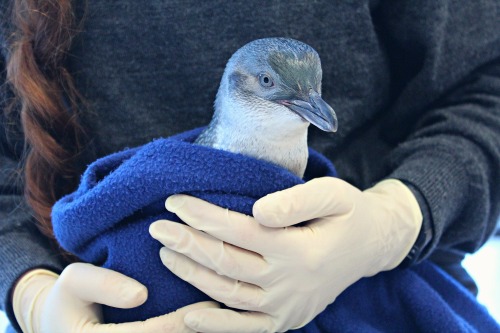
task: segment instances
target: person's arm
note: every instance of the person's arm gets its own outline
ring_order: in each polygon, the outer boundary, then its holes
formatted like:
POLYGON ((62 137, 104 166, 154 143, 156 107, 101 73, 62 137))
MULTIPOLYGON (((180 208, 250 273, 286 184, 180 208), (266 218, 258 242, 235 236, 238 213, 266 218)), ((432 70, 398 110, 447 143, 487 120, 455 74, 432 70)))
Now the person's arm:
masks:
POLYGON ((450 253, 471 253, 478 249, 493 232, 500 209, 500 43, 498 13, 500 6, 498 2, 480 1, 472 3, 464 1, 439 1, 419 7, 405 2, 383 4, 379 16, 381 33, 394 63, 394 84, 399 96, 394 106, 390 117, 382 131, 388 141, 399 143, 387 159, 390 172, 389 177, 400 179, 414 191, 424 216, 424 226, 432 237, 425 237, 413 259, 417 263, 439 250, 450 253))
POLYGON ((23 143, 15 139, 19 137, 19 133, 12 123, 13 118, 7 117, 5 110, 13 97, 5 82, 5 50, 0 57, 0 200, 0 268, 0 309, 6 312, 11 322, 15 325, 16 321, 12 310, 11 297, 12 287, 23 274, 32 269, 38 267, 47 268, 56 272, 60 272, 63 266, 57 253, 51 249, 46 239, 38 230, 32 215, 23 198, 23 193, 20 160, 23 143))
POLYGON ((425 259, 437 249, 473 253, 492 235, 498 218, 500 203, 500 189, 498 185, 500 180, 500 106, 500 58, 478 70, 468 78, 469 82, 454 89, 420 120, 421 125, 406 142, 393 151, 390 161, 394 167, 391 177, 397 178, 409 184, 418 193, 419 205, 427 212, 427 219, 432 227, 432 237, 419 256, 418 261, 425 259))

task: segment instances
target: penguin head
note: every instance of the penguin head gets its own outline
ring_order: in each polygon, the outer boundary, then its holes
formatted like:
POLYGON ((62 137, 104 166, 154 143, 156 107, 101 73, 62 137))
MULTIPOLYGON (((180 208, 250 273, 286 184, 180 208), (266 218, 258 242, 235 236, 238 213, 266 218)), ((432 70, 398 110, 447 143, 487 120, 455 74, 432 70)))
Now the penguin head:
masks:
POLYGON ((267 38, 253 41, 245 45, 235 52, 228 62, 224 73, 215 104, 216 112, 225 106, 228 112, 244 109, 248 111, 244 118, 254 117, 263 120, 273 118, 275 122, 289 123, 293 122, 310 123, 324 131, 333 132, 337 131, 337 119, 334 111, 321 97, 322 68, 319 56, 313 48, 306 44, 296 40, 287 38, 267 38))

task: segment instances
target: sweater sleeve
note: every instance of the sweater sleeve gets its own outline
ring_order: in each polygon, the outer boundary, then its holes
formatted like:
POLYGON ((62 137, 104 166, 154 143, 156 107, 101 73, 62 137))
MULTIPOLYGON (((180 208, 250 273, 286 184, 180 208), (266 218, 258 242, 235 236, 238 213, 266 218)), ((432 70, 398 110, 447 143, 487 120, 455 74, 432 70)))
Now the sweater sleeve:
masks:
POLYGON ((478 249, 494 231, 500 209, 500 40, 499 3, 488 1, 430 1, 421 6, 407 6, 401 2, 387 10, 385 16, 387 20, 384 27, 389 37, 386 41, 393 58, 399 64, 394 73, 394 86, 399 96, 385 130, 388 139, 399 143, 388 158, 391 176, 406 182, 416 194, 425 216, 424 226, 431 229, 432 237, 422 244, 423 248, 416 261, 422 260, 437 250, 446 252, 471 253, 478 249))
POLYGON ((2 31, 0 31, 1 52, 0 57, 0 268, 0 309, 6 312, 11 321, 15 326, 15 321, 11 305, 11 289, 19 277, 25 272, 36 267, 44 267, 58 272, 63 268, 56 251, 52 251, 47 241, 38 230, 33 219, 32 215, 23 198, 22 180, 20 176, 20 160, 23 144, 19 134, 11 120, 11 116, 7 116, 6 109, 12 99, 12 94, 5 82, 5 65, 6 51, 2 31))
POLYGON ((444 98, 434 105, 419 121, 419 125, 409 138, 392 153, 391 162, 395 167, 392 176, 407 182, 421 194, 420 202, 430 213, 433 237, 426 252, 437 247, 444 249, 455 249, 466 252, 473 252, 488 239, 495 227, 499 212, 500 198, 500 59, 473 73, 467 82, 457 87, 444 98))

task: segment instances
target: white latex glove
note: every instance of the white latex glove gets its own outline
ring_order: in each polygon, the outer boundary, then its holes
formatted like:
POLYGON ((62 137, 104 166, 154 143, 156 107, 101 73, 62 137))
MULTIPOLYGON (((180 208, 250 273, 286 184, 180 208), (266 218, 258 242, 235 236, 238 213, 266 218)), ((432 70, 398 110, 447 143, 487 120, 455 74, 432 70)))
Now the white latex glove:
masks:
POLYGON ((197 303, 180 309, 172 313, 149 319, 143 322, 137 322, 118 324, 102 324, 101 313, 101 304, 122 308, 132 308, 141 305, 147 298, 147 289, 137 281, 115 271, 82 263, 75 263, 67 267, 60 276, 50 271, 41 269, 34 270, 24 275, 16 285, 13 296, 13 307, 16 318, 24 333, 77 333, 81 332, 90 333, 101 333, 186 332, 194 332, 183 324, 183 318, 189 311, 218 306, 213 302, 197 303))
POLYGON ((216 300, 236 309, 248 310, 250 312, 237 312, 225 309, 203 309, 186 314, 185 323, 193 329, 202 332, 281 332, 304 326, 336 299, 341 292, 358 280, 398 266, 408 253, 416 240, 422 223, 422 216, 416 199, 404 184, 396 180, 386 180, 363 192, 337 178, 321 178, 266 196, 255 203, 253 210, 254 218, 212 205, 204 201, 183 195, 171 196, 166 203, 167 209, 177 214, 188 226, 167 221, 157 221, 150 228, 150 233, 167 247, 160 252, 163 263, 174 273, 216 300), (304 221, 310 221, 300 226, 291 226, 304 221))

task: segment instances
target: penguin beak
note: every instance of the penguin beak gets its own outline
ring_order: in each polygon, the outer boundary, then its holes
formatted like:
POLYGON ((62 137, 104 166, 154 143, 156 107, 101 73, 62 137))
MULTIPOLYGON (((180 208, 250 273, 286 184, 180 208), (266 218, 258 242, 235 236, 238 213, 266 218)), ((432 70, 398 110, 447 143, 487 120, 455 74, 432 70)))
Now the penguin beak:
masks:
POLYGON ((292 111, 320 129, 327 132, 336 132, 338 127, 338 123, 336 115, 334 111, 321 97, 314 89, 310 89, 309 94, 309 102, 300 99, 292 100, 279 100, 278 103, 284 105, 292 111))

